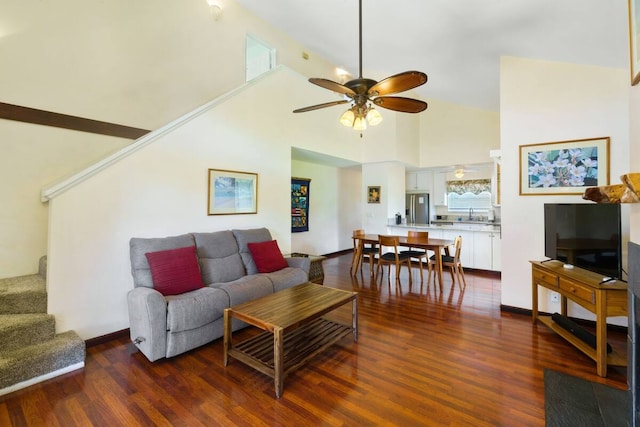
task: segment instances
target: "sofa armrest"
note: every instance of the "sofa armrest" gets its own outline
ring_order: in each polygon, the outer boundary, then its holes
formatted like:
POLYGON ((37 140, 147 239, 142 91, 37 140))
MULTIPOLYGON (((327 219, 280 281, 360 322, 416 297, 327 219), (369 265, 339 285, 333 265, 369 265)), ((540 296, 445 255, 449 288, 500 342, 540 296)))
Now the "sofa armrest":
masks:
POLYGON ((152 362, 166 356, 167 316, 167 303, 163 295, 154 289, 145 287, 137 287, 128 292, 127 297, 130 326, 130 338, 143 354, 152 362))
POLYGON ((286 260, 289 267, 293 267, 303 269, 307 275, 309 274, 311 262, 309 257, 285 257, 285 261, 286 260))

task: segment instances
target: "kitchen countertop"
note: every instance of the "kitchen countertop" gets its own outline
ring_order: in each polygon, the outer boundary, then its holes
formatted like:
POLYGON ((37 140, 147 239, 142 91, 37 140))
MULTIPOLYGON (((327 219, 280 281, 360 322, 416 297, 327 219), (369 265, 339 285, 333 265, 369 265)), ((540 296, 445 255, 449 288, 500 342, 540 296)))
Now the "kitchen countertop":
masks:
POLYGON ((500 223, 477 221, 434 221, 430 224, 391 224, 387 227, 408 228, 416 229, 425 228, 434 228, 466 230, 487 231, 495 231, 500 229, 500 223))
POLYGON ((495 225, 500 226, 500 222, 481 220, 464 220, 459 221, 455 220, 435 220, 431 221, 431 225, 443 225, 464 224, 472 224, 491 225, 495 225))

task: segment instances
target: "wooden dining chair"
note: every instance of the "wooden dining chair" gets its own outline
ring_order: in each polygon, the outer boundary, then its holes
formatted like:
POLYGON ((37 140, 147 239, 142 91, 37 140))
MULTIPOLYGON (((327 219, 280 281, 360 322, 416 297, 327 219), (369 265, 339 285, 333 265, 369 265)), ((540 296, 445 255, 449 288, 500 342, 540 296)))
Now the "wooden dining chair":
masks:
POLYGON ((427 283, 429 286, 431 279, 431 274, 435 267, 436 263, 436 256, 441 256, 441 260, 443 268, 446 267, 450 269, 453 283, 455 284, 456 278, 458 279, 458 285, 461 291, 466 288, 466 281, 463 267, 460 261, 461 248, 462 242, 462 236, 457 236, 454 240, 454 255, 452 256, 441 254, 435 254, 429 258, 428 267, 428 279, 427 283))
POLYGON ((362 265, 366 259, 370 267, 370 275, 374 276, 374 266, 375 258, 378 253, 377 245, 366 245, 362 240, 357 237, 364 236, 365 232, 363 229, 358 229, 353 231, 352 235, 354 247, 353 252, 351 268, 351 274, 355 275, 358 268, 362 274, 362 265))
POLYGON ((429 233, 425 231, 414 231, 410 230, 408 233, 408 239, 407 239, 409 246, 409 250, 403 250, 399 253, 409 255, 411 259, 415 259, 419 262, 420 276, 421 284, 423 281, 423 258, 426 263, 429 263, 428 256, 428 251, 416 248, 412 248, 410 245, 412 238, 420 240, 428 240, 429 233))
POLYGON ((398 249, 399 245, 399 236, 391 236, 379 235, 377 264, 374 281, 377 281, 379 272, 381 268, 384 275, 383 265, 388 265, 388 278, 390 281, 390 271, 391 265, 395 265, 396 275, 396 283, 399 283, 400 279, 400 269, 402 264, 406 264, 409 274, 409 283, 411 283, 411 259, 409 255, 400 253, 398 249))

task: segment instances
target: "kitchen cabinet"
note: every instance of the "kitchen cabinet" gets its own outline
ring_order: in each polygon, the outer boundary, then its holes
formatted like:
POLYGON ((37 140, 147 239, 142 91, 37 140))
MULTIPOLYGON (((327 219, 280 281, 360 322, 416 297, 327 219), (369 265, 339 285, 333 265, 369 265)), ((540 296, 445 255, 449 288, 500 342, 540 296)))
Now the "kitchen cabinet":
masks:
POLYGON ((412 171, 406 173, 406 184, 405 188, 407 192, 416 191, 426 192, 430 193, 432 191, 433 175, 432 171, 412 171))
POLYGON ((434 205, 438 206, 447 205, 446 188, 446 173, 435 172, 433 175, 433 201, 434 205))
POLYGON ((434 238, 441 239, 445 238, 443 236, 443 231, 440 229, 436 229, 432 228, 427 230, 429 233, 429 237, 434 238))
POLYGON ((431 238, 445 239, 453 241, 458 234, 463 238, 461 254, 461 261, 464 268, 471 268, 492 271, 501 271, 501 236, 499 227, 493 230, 486 230, 474 229, 480 225, 457 224, 444 226, 413 227, 404 225, 397 226, 393 225, 388 226, 388 234, 407 235, 408 230, 423 231, 428 231, 431 238))
POLYGON ((501 232, 495 232, 491 234, 493 234, 492 247, 492 271, 501 271, 501 232))
POLYGON ((495 271, 501 271, 501 239, 500 232, 496 231, 490 232, 476 232, 474 238, 473 257, 473 268, 495 271))
MULTIPOLYGON (((443 238, 452 241, 458 236, 462 236, 462 243, 460 261, 463 267, 476 268, 473 261, 474 257, 474 238, 476 233, 472 231, 454 230, 443 230, 443 238)), ((453 246, 451 246, 449 251, 453 251, 453 246)), ((451 257, 455 255, 454 253, 450 253, 451 257)))

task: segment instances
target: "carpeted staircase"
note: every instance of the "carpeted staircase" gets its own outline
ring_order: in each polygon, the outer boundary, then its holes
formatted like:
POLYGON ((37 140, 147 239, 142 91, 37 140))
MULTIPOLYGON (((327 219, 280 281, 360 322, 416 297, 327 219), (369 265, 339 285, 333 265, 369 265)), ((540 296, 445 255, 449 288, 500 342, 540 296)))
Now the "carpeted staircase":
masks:
POLYGON ((10 278, 0 279, 0 395, 5 394, 65 373, 83 367, 85 358, 85 342, 73 331, 56 334, 54 316, 47 314, 46 271, 46 256, 40 260, 39 274, 10 278))

